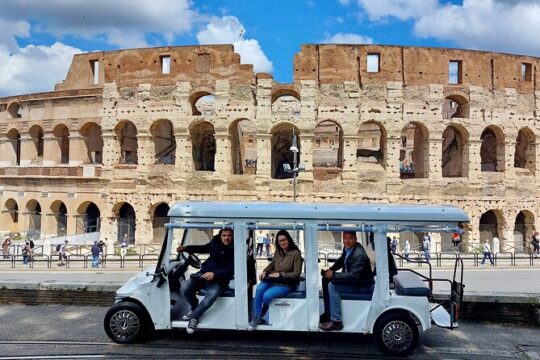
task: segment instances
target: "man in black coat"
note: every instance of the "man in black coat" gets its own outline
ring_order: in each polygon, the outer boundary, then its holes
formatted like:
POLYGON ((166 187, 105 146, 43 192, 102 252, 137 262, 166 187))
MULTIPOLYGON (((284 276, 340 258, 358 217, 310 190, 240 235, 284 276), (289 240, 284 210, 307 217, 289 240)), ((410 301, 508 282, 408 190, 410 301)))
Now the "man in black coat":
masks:
POLYGON ((368 291, 374 282, 374 279, 369 258, 363 246, 357 242, 356 232, 347 231, 343 233, 343 241, 344 249, 339 259, 328 269, 322 271, 322 280, 324 303, 324 312, 321 317, 320 329, 326 331, 339 330, 343 329, 343 325, 341 315, 341 301, 340 292, 355 292, 368 291))
POLYGON ((181 289, 182 296, 188 301, 191 306, 191 312, 183 317, 183 320, 189 320, 187 331, 190 334, 194 332, 198 323, 200 317, 215 301, 227 287, 234 274, 234 262, 233 231, 229 229, 223 230, 208 243, 203 245, 178 246, 177 252, 200 253, 209 253, 210 255, 207 260, 203 262, 200 271, 195 274, 194 273, 181 289), (205 289, 205 298, 199 303, 196 295, 197 291, 205 289))

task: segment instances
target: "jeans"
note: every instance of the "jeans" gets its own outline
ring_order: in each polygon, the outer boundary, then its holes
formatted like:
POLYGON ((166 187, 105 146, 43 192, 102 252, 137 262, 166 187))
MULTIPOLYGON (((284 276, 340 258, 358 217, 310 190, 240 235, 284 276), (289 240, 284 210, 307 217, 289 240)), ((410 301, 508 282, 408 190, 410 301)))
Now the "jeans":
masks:
POLYGON ((30 260, 30 256, 28 255, 23 255, 23 264, 29 264, 30 260))
POLYGON ((261 310, 264 302, 268 307, 272 299, 285 296, 289 293, 291 289, 289 286, 283 285, 274 284, 270 282, 263 281, 257 285, 254 303, 254 317, 261 317, 261 310))
POLYGON ((324 277, 322 279, 323 296, 324 304, 324 312, 330 314, 330 319, 333 321, 340 322, 342 321, 341 312, 341 299, 340 292, 352 293, 356 293, 360 292, 357 286, 341 284, 339 285, 334 284, 329 280, 324 277))
POLYGON ((94 268, 99 267, 99 255, 92 255, 92 267, 94 268))
POLYGON ((426 261, 429 262, 430 262, 430 254, 429 250, 424 250, 423 253, 426 261))
POLYGON ((204 280, 197 280, 189 279, 181 289, 181 294, 189 303, 192 311, 191 318, 198 320, 207 309, 210 308, 215 301, 223 291, 223 286, 219 284, 211 282, 207 282, 204 280), (204 290, 204 298, 199 304, 196 294, 197 290, 204 290))
POLYGON ((410 254, 409 253, 405 253, 404 256, 405 260, 408 261, 409 261, 409 258, 410 254))
POLYGON ((493 259, 491 255, 491 252, 484 252, 483 255, 483 259, 481 263, 483 265, 485 262, 486 258, 490 258, 489 259, 492 265, 494 265, 494 263, 493 259))
POLYGON ((257 243, 256 251, 256 255, 261 256, 262 256, 263 250, 264 243, 263 245, 263 243, 259 243, 258 245, 257 243))
POLYGON ((265 244, 266 254, 267 257, 271 256, 270 251, 270 244, 265 244))

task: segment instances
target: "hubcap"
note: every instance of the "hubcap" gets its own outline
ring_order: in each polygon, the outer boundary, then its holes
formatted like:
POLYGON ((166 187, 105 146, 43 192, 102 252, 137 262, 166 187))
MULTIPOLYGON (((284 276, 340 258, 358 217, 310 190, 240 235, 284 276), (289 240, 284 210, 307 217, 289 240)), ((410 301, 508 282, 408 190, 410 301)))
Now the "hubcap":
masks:
POLYGON ((382 339, 385 346, 390 349, 396 351, 402 351, 408 348, 412 344, 413 338, 413 332, 410 326, 406 323, 402 321, 398 320, 394 320, 385 325, 382 332, 382 339))
POLYGON ((135 313, 129 310, 121 310, 113 314, 110 320, 110 329, 113 335, 118 339, 124 340, 132 338, 136 336, 138 332, 140 327, 140 323, 139 318, 135 313))

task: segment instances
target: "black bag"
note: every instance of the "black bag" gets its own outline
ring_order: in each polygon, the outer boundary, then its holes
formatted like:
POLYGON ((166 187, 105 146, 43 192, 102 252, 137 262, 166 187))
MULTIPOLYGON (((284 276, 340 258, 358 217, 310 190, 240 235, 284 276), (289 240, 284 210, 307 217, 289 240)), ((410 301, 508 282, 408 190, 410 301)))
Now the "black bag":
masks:
POLYGON ((61 244, 57 244, 56 249, 57 252, 59 252, 61 248, 61 244))
POLYGON ((29 240, 30 249, 33 249, 35 245, 34 244, 33 240, 29 240))

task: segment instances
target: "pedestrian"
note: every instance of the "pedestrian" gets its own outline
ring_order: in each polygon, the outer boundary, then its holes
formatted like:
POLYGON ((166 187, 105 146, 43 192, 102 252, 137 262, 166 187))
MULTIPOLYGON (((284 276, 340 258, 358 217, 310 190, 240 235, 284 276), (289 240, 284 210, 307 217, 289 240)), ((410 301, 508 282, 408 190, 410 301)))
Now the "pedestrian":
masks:
POLYGON ((461 242, 461 238, 458 232, 454 232, 452 235, 452 243, 453 247, 455 247, 459 246, 460 242, 461 242))
POLYGON ((540 256, 540 236, 539 232, 535 232, 532 237, 532 238, 531 242, 533 247, 533 251, 532 252, 534 257, 538 257, 539 254, 540 256))
POLYGON ((409 261, 410 251, 410 244, 408 240, 405 240, 404 252, 404 257, 406 261, 409 261))
POLYGON ((430 244, 430 239, 429 235, 425 234, 424 237, 422 244, 422 251, 424 255, 426 262, 430 263, 430 248, 431 242, 430 244))
POLYGON ((65 242, 59 245, 61 246, 58 249, 58 258, 59 256, 58 264, 56 265, 61 266, 65 265, 65 260, 67 260, 66 252, 66 248, 68 241, 67 239, 63 241, 65 242))
POLYGON ((100 249, 100 248, 97 241, 94 241, 94 243, 91 248, 92 260, 92 268, 97 268, 99 267, 100 249))
POLYGON ((31 260, 31 249, 29 241, 26 241, 24 246, 22 250, 23 260, 23 264, 29 264, 31 260))
POLYGON ((6 237, 3 242, 2 247, 3 257, 5 258, 9 258, 10 256, 9 249, 10 251, 11 241, 10 236, 6 236, 6 237))
POLYGON ((485 239, 484 242, 482 249, 483 254, 483 258, 481 264, 484 265, 485 263, 486 258, 489 258, 491 265, 494 265, 491 248, 488 239, 485 239))
POLYGON ((264 242, 264 237, 263 233, 260 233, 256 238, 256 253, 258 257, 261 257, 263 252, 264 242))
POLYGON ((271 238, 268 236, 268 232, 263 238, 263 242, 266 252, 266 256, 269 257, 271 256, 270 246, 271 242, 271 238))
POLYGON ((391 241, 391 252, 394 256, 395 255, 397 251, 398 241, 396 237, 394 235, 391 241))
POLYGON ((129 243, 128 238, 128 233, 124 234, 121 244, 121 257, 123 258, 125 257, 127 253, 128 243, 129 243))

